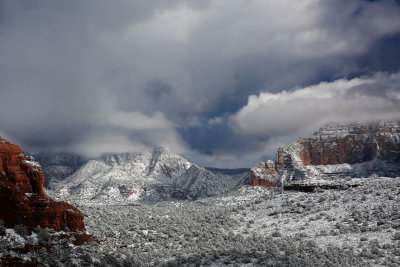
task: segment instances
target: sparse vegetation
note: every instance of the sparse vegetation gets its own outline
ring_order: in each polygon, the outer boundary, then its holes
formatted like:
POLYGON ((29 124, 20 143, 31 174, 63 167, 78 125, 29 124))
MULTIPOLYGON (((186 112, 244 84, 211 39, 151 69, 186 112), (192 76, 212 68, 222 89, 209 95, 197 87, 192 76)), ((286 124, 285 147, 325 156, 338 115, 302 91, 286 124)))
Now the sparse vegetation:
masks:
POLYGON ((10 234, 3 229, 3 235, 0 239, 0 255, 19 255, 36 262, 40 262, 49 266, 203 266, 214 264, 238 266, 246 264, 250 266, 358 266, 379 265, 396 266, 400 264, 399 204, 397 195, 393 194, 393 200, 387 198, 382 202, 382 196, 400 185, 400 179, 385 179, 366 180, 362 186, 339 191, 331 190, 311 193, 293 192, 278 193, 266 188, 248 188, 223 197, 208 198, 199 201, 163 202, 154 205, 132 206, 79 206, 85 216, 86 229, 102 242, 92 242, 79 246, 72 245, 73 239, 58 239, 54 237, 55 232, 38 227, 30 235, 20 226, 13 228, 20 238, 6 237, 10 234), (29 243, 43 248, 25 252, 22 248, 29 243), (373 183, 382 183, 376 189, 373 183), (367 189, 374 186, 374 190, 367 189))

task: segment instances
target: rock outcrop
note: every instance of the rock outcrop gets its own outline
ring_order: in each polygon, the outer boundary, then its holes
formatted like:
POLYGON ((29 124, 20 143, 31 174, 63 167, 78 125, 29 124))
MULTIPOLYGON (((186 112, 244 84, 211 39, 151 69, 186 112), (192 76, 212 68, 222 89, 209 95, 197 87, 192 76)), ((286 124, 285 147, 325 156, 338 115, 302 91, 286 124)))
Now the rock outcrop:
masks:
POLYGON ((249 184, 255 186, 259 185, 262 186, 267 187, 271 187, 276 185, 276 172, 275 165, 273 161, 270 160, 266 162, 261 162, 258 167, 255 167, 251 169, 249 184))
POLYGON ((30 158, 26 156, 19 146, 15 145, 0 137, 0 219, 2 219, 7 227, 12 227, 17 224, 23 224, 32 229, 39 225, 44 228, 48 227, 57 230, 63 230, 68 227, 71 231, 78 231, 85 230, 83 220, 83 216, 79 210, 65 202, 57 202, 49 198, 45 195, 43 187, 44 181, 44 175, 41 166, 30 158))
MULTIPOLYGON (((341 125, 339 124, 332 124, 328 125, 316 132, 309 138, 299 138, 289 146, 278 150, 275 165, 271 161, 265 168, 258 172, 253 172, 258 180, 267 178, 268 184, 272 181, 281 182, 291 182, 296 180, 313 179, 321 179, 333 177, 365 177, 374 174, 381 176, 395 177, 400 175, 400 122, 380 122, 368 125, 356 124, 341 125)), ((256 178, 251 178, 248 184, 263 184, 261 181, 255 182, 256 178)))

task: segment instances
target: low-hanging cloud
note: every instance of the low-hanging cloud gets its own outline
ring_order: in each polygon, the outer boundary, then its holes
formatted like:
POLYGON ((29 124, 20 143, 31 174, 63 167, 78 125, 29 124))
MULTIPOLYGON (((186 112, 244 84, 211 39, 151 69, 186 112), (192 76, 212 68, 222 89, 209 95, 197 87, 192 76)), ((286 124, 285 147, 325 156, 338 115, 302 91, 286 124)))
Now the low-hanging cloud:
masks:
POLYGON ((240 134, 267 138, 275 136, 299 133, 305 130, 314 130, 326 123, 333 122, 367 122, 379 120, 391 120, 400 118, 400 73, 389 74, 379 73, 371 77, 366 77, 350 79, 341 79, 331 82, 323 82, 316 85, 278 93, 262 93, 257 96, 253 95, 249 97, 248 104, 230 118, 231 126, 240 134))

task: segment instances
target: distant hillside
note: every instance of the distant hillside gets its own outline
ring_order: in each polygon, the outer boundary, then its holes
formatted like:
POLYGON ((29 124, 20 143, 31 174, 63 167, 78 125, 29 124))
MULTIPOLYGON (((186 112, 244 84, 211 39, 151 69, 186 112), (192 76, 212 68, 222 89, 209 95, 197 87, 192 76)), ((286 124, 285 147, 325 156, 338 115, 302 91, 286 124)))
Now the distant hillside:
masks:
MULTIPOLYGON (((214 171, 209 170, 192 163, 165 148, 158 148, 151 152, 133 153, 106 154, 98 158, 89 160, 67 178, 50 180, 49 187, 64 199, 72 199, 79 202, 87 202, 101 204, 131 204, 139 202, 154 202, 175 199, 196 199, 224 193, 237 187, 248 173, 247 169, 235 170, 224 170, 214 169, 214 171)), ((48 171, 52 172, 52 169, 59 170, 58 165, 50 165, 48 171)), ((77 165, 70 165, 65 174, 77 165)), ((65 164, 60 168, 64 170, 65 164)))

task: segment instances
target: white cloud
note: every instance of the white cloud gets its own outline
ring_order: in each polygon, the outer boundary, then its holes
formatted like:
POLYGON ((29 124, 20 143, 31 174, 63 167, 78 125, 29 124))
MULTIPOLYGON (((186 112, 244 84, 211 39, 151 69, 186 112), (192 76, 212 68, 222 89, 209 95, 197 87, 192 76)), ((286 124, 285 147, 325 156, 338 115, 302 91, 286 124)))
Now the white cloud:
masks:
POLYGON ((108 153, 148 151, 156 147, 162 146, 167 147, 178 153, 183 153, 188 151, 188 147, 177 132, 172 123, 167 120, 161 113, 157 113, 152 116, 148 116, 135 112, 128 113, 122 112, 111 113, 109 117, 105 117, 103 121, 97 124, 89 131, 81 135, 79 139, 73 144, 66 149, 78 152, 87 156, 97 156, 103 153, 108 153))
POLYGON ((145 145, 139 142, 135 142, 129 139, 126 135, 120 134, 92 133, 92 135, 88 135, 83 138, 80 142, 74 145, 69 147, 68 150, 79 153, 88 157, 95 157, 100 155, 104 153, 112 153, 135 152, 139 152, 149 150, 151 147, 145 145))
POLYGON ((328 122, 365 122, 384 119, 400 119, 400 104, 399 100, 400 90, 400 73, 391 74, 378 73, 371 77, 354 78, 350 80, 342 79, 331 82, 323 82, 312 86, 274 94, 268 93, 262 93, 257 96, 250 96, 247 105, 240 109, 237 113, 230 117, 231 126, 241 134, 262 137, 299 133, 305 130, 312 131, 328 122))
POLYGON ((129 152, 148 150, 158 146, 166 146, 178 153, 186 152, 188 149, 187 145, 182 139, 176 130, 174 123, 170 121, 160 112, 155 112, 151 115, 147 115, 137 111, 129 112, 118 111, 113 104, 114 100, 110 100, 108 104, 104 104, 102 111, 91 116, 90 122, 94 130, 91 130, 82 136, 81 140, 73 146, 79 151, 87 155, 94 155, 112 151, 117 152, 129 152))

